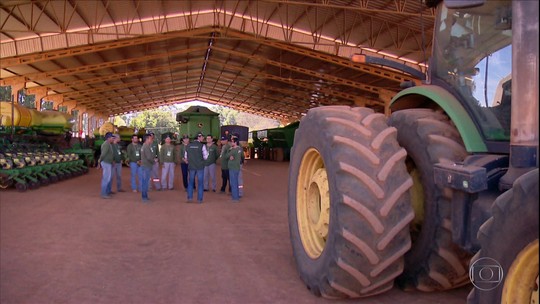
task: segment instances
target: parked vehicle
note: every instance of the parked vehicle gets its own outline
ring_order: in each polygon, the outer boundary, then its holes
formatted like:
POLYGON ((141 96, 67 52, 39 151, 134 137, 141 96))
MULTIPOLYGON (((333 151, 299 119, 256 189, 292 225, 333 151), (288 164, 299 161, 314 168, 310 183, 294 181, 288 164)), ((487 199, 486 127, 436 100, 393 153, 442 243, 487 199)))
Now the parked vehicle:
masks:
POLYGON ((538 230, 539 226, 538 133, 538 1, 450 1, 438 2, 433 48, 427 80, 424 85, 410 87, 397 94, 391 101, 392 115, 388 118, 367 108, 325 107, 311 109, 301 121, 295 137, 289 172, 289 220, 291 240, 298 270, 303 281, 314 294, 330 298, 365 297, 391 289, 395 280, 400 286, 427 291, 447 290, 472 282, 475 287, 467 299, 472 303, 538 303, 538 230))
POLYGON ((202 106, 191 106, 185 111, 177 113, 176 118, 177 121, 180 125, 180 135, 186 135, 192 138, 199 132, 201 132, 206 135, 210 134, 216 139, 220 134, 220 126, 219 113, 214 112, 207 108, 202 106))
POLYGON ((299 125, 299 122, 294 122, 286 126, 254 131, 252 133, 253 146, 257 153, 259 159, 263 159, 275 161, 290 161, 290 153, 294 140, 295 133, 299 125))

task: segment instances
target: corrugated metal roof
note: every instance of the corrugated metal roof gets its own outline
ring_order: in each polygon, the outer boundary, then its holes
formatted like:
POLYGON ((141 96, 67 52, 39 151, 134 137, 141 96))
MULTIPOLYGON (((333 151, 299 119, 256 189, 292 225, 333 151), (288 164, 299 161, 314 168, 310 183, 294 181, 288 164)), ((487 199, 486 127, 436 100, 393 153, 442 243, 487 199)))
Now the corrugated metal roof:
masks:
POLYGON ((397 71, 350 62, 349 57, 355 53, 389 57, 419 69, 430 49, 434 19, 432 10, 422 6, 421 1, 335 1, 282 1, 276 0, 244 1, 133 1, 129 0, 79 1, 60 0, 42 1, 21 1, 5 0, 0 5, 0 76, 4 85, 23 82, 31 93, 37 87, 46 88, 48 98, 59 98, 69 103, 76 103, 78 109, 99 115, 115 115, 196 99, 278 119, 291 121, 297 119, 311 107, 334 104, 366 104, 381 110, 384 104, 383 92, 399 90, 399 82, 413 77, 397 71))

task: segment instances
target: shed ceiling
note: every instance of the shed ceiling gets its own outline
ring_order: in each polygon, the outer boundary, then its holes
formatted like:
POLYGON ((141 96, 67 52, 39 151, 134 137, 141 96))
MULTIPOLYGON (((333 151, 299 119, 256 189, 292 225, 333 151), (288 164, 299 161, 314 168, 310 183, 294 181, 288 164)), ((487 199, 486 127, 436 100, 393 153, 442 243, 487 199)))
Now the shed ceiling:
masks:
POLYGON ((144 110, 172 104, 198 100, 285 121, 297 121, 309 108, 325 105, 366 105, 382 111, 388 95, 399 90, 400 83, 405 80, 418 81, 412 76, 390 68, 351 62, 350 56, 358 53, 390 59, 422 71, 431 46, 435 12, 423 5, 421 0, 287 1, 270 0, 248 1, 189 1, 85 0, 15 1, 5 0, 0 5, 0 85, 23 85, 29 94, 37 94, 45 100, 56 100, 91 114, 109 116, 144 110))

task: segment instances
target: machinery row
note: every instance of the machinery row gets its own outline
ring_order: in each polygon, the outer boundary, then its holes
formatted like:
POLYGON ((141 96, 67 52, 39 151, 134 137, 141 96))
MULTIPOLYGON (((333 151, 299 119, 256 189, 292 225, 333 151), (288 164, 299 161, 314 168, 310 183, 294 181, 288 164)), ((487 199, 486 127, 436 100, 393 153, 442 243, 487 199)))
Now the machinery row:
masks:
POLYGON ((20 105, 7 102, 0 102, 0 188, 5 189, 9 187, 13 187, 22 192, 81 175, 88 172, 88 168, 83 160, 74 152, 66 148, 65 135, 72 127, 72 121, 70 115, 56 111, 38 111, 26 108, 20 105))

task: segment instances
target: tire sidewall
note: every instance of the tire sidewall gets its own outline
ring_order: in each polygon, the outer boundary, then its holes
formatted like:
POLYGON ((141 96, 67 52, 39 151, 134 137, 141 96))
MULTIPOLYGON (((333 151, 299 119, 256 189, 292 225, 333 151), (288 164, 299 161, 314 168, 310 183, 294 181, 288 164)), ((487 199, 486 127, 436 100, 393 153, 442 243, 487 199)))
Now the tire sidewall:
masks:
POLYGON ((335 161, 331 156, 331 147, 327 144, 328 140, 318 132, 322 122, 317 119, 303 120, 299 128, 295 134, 295 143, 291 152, 291 158, 289 170, 289 189, 288 194, 289 208, 288 212, 290 227, 290 233, 293 250, 295 254, 298 269, 304 281, 313 290, 311 287, 319 287, 321 283, 325 281, 325 270, 329 268, 334 255, 334 251, 336 247, 335 233, 330 232, 336 230, 339 222, 337 213, 336 200, 339 199, 335 183, 336 181, 330 177, 336 176, 329 171, 336 167, 335 161), (328 178, 328 184, 330 192, 330 215, 327 240, 324 248, 321 254, 318 258, 314 259, 308 256, 303 247, 298 225, 296 196, 297 192, 298 175, 293 172, 299 172, 304 154, 310 148, 316 149, 322 157, 328 178), (318 282, 310 282, 308 278, 319 278, 318 282))

